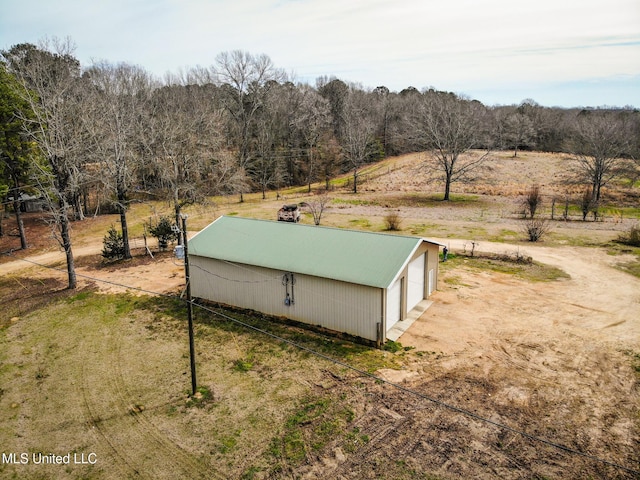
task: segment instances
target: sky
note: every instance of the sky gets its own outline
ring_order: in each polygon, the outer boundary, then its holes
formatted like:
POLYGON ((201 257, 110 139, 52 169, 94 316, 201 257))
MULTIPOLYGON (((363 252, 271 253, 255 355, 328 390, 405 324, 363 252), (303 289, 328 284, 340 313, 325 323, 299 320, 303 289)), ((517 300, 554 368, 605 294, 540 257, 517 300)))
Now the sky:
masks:
POLYGON ((369 88, 385 86, 396 93, 408 87, 449 91, 481 101, 486 105, 512 105, 530 99, 541 105, 566 107, 629 106, 640 108, 640 0, 335 0, 0 0, 0 50, 23 42, 37 43, 46 37, 70 38, 76 45, 75 55, 85 67, 96 61, 125 62, 139 65, 160 78, 197 66, 211 68, 218 53, 235 50, 268 55, 276 66, 288 72, 296 81, 314 85, 318 76, 334 77, 369 88))

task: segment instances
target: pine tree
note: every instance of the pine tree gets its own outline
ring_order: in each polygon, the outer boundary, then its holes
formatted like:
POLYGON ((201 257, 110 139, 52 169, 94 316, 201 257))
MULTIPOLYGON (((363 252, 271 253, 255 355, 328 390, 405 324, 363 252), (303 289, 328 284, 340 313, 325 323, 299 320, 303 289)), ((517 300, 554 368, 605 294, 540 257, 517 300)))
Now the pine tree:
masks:
POLYGON ((110 260, 121 259, 125 257, 125 248, 122 233, 116 230, 114 226, 112 225, 103 239, 103 245, 102 256, 106 259, 110 260))

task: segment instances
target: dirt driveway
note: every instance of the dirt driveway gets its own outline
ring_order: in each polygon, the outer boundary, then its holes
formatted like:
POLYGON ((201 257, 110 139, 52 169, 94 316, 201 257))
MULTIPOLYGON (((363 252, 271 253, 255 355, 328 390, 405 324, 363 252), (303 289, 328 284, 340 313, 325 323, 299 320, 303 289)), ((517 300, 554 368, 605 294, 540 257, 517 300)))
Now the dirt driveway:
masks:
MULTIPOLYGON (((556 339, 563 336, 577 336, 620 348, 637 348, 640 344, 640 280, 613 267, 614 263, 625 261, 624 257, 607 255, 603 249, 575 247, 551 247, 529 246, 525 249, 512 245, 483 242, 475 251, 497 253, 514 252, 519 249, 523 254, 532 256, 535 261, 558 267, 568 274, 570 279, 547 283, 524 283, 505 274, 482 272, 456 271, 457 278, 455 287, 441 282, 440 291, 435 294, 433 306, 399 339, 403 343, 425 349, 459 355, 463 352, 480 354, 501 338, 528 337, 536 338, 538 342, 544 337, 556 339)), ((463 251, 463 240, 439 239, 440 242, 449 244, 453 251, 463 251)))

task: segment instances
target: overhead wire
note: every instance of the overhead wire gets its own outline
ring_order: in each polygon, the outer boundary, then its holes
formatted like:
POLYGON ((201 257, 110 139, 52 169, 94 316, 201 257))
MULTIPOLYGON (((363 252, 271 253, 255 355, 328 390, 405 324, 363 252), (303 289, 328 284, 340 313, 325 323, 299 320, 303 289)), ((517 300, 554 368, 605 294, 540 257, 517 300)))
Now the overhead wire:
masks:
MULTIPOLYGON (((131 290, 139 291, 139 292, 157 296, 179 299, 179 296, 149 290, 139 287, 131 286, 120 283, 94 277, 93 277, 75 272, 75 276, 84 279, 107 284, 131 290)), ((49 265, 47 265, 25 258, 15 257, 11 251, 3 253, 3 255, 8 256, 27 263, 44 268, 64 273, 67 273, 67 269, 60 268, 49 265)))
POLYGON ((390 381, 378 376, 295 342, 262 329, 192 301, 193 305, 211 313, 222 317, 247 328, 283 342, 335 364, 353 371, 361 375, 372 379, 377 382, 388 385, 396 389, 433 403, 439 406, 475 419, 529 439, 564 451, 568 453, 581 456, 588 459, 638 475, 640 472, 632 469, 587 453, 581 452, 561 444, 556 443, 482 416, 471 411, 448 403, 390 381))
MULTIPOLYGON (((235 283, 250 284, 262 284, 272 282, 281 283, 282 275, 275 276, 271 276, 251 266, 226 260, 220 260, 224 263, 248 272, 257 276, 264 277, 264 280, 244 280, 232 279, 212 272, 194 263, 190 263, 190 267, 201 270, 218 278, 235 283)), ((370 315, 371 311, 365 308, 329 295, 321 293, 314 289, 305 288, 304 285, 296 284, 296 289, 299 293, 303 293, 320 299, 324 301, 339 305, 344 305, 352 310, 356 310, 364 313, 370 315)), ((382 322, 384 318, 381 313, 376 321, 382 322)))
MULTIPOLYGON (((264 276, 268 277, 263 280, 246 280, 234 279, 230 278, 214 273, 203 267, 199 265, 195 264, 190 264, 190 268, 195 268, 204 272, 210 275, 221 279, 227 281, 236 283, 249 284, 260 284, 267 283, 278 280, 279 282, 281 275, 276 276, 272 277, 266 275, 264 276)), ((232 262, 225 261, 224 263, 226 263, 242 269, 245 269, 253 272, 255 271, 245 267, 243 267, 232 262)))
MULTIPOLYGON (((451 404, 393 382, 300 344, 245 322, 196 302, 192 300, 191 305, 201 309, 251 330, 292 346, 298 349, 355 372, 363 376, 444 408, 463 415, 534 441, 565 452, 574 455, 636 475, 640 475, 640 471, 572 448, 531 434, 503 423, 495 421, 466 409, 451 404)), ((94 281, 108 284, 149 294, 187 302, 187 300, 178 296, 127 285, 120 283, 76 273, 76 276, 94 281)), ((57 268, 27 259, 15 257, 12 251, 3 255, 44 268, 66 273, 66 269, 57 268)))

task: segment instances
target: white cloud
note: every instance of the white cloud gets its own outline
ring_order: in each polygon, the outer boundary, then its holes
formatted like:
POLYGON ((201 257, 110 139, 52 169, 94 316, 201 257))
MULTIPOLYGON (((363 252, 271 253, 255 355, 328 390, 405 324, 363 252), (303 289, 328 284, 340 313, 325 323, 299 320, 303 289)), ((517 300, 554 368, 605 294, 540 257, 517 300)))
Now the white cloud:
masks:
MULTIPOLYGON (((443 1, 411 0, 117 0, 95 2, 60 0, 50 4, 35 0, 3 0, 0 10, 0 48, 24 41, 34 42, 44 35, 71 36, 78 45, 77 55, 84 64, 95 58, 137 63, 159 75, 169 70, 198 65, 210 66, 219 52, 235 49, 268 54, 278 66, 297 72, 299 77, 312 81, 319 75, 334 75, 369 86, 385 85, 396 91, 410 85, 419 88, 433 85, 443 90, 470 91, 500 86, 511 92, 520 85, 551 84, 625 75, 640 75, 640 4, 635 0, 591 0, 575 1, 542 0, 523 2, 508 0, 455 0, 443 1)), ((640 104, 637 96, 628 103, 640 104)))

